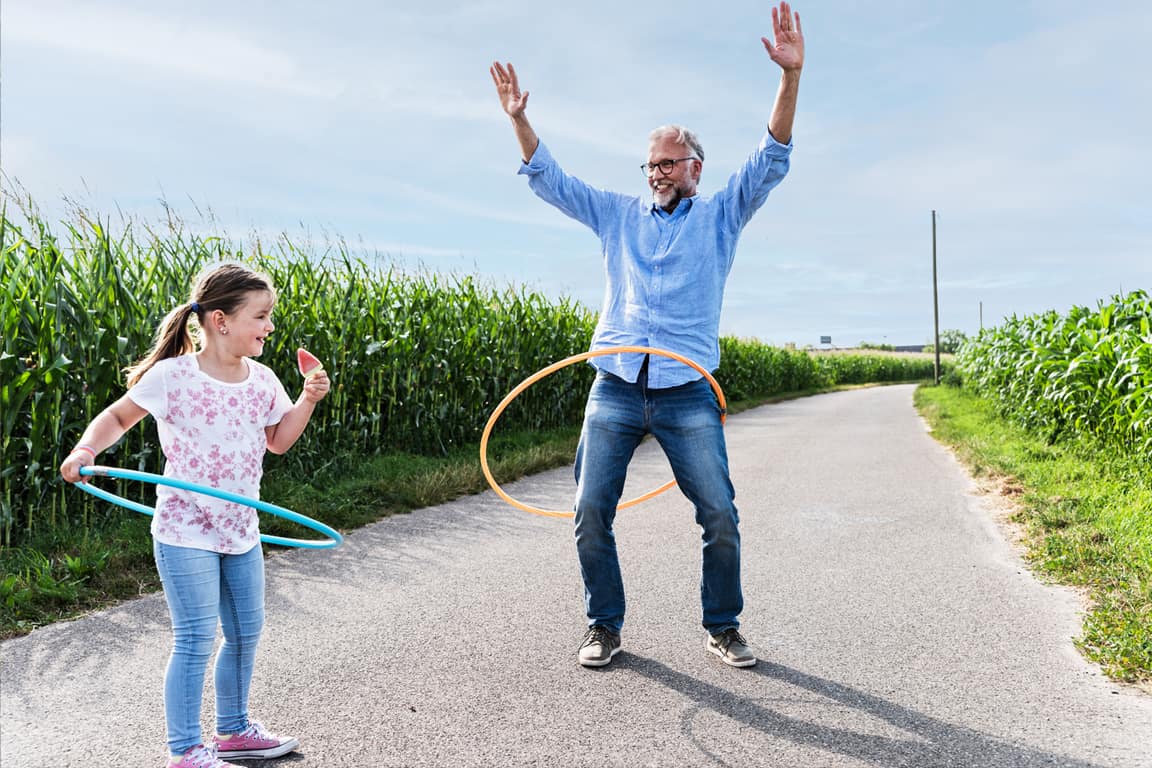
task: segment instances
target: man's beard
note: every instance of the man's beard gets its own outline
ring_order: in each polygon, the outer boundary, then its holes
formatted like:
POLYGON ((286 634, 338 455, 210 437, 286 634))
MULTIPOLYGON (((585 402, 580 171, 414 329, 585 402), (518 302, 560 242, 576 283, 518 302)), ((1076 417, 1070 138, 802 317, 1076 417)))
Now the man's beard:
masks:
POLYGON ((683 196, 683 192, 677 183, 663 188, 653 188, 653 200, 659 207, 663 208, 674 207, 683 196))

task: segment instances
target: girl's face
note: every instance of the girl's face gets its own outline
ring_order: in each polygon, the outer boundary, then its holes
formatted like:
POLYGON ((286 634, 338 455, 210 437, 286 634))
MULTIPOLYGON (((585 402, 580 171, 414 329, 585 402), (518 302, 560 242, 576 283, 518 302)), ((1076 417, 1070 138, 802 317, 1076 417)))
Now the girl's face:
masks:
POLYGON ((227 316, 221 327, 228 329, 222 340, 229 351, 241 356, 257 357, 262 353, 266 339, 273 331, 275 327, 271 319, 275 299, 270 292, 258 290, 248 293, 246 300, 232 315, 227 316))

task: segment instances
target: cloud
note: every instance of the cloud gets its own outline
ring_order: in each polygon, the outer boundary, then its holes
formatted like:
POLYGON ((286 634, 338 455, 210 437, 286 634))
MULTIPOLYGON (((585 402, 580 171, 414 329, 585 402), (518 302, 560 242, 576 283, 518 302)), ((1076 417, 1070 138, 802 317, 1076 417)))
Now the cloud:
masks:
POLYGON ((114 8, 98 8, 90 3, 68 3, 42 2, 17 4, 6 8, 4 31, 6 45, 32 46, 97 57, 139 67, 140 78, 151 79, 171 74, 259 86, 278 91, 316 96, 329 95, 339 90, 339 83, 309 77, 293 55, 242 37, 230 29, 209 26, 191 11, 163 16, 114 8))

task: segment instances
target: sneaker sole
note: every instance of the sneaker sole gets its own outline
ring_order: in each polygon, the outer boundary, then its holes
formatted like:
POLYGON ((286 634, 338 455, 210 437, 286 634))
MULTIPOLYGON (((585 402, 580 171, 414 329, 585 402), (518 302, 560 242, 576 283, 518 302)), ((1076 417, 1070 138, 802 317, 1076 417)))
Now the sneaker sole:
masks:
POLYGON ((707 650, 720 658, 726 665, 739 668, 746 668, 756 665, 757 659, 753 657, 746 659, 730 659, 717 647, 708 642, 707 646, 707 650))
POLYGON ((602 667, 608 665, 616 655, 622 650, 618 647, 612 650, 608 658, 604 659, 588 659, 588 660, 581 658, 578 659, 580 665, 587 667, 602 667))
POLYGON ((222 760, 243 759, 271 759, 285 755, 299 748, 299 740, 292 738, 275 747, 265 749, 228 751, 220 749, 217 750, 217 757, 222 760))

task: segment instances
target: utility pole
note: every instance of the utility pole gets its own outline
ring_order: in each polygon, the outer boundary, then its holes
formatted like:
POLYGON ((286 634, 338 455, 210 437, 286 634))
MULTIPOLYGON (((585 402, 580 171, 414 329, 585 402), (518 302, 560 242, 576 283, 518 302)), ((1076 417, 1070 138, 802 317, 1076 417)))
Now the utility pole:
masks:
POLYGON ((934 366, 934 381, 935 385, 940 385, 940 345, 937 277, 936 218, 936 212, 933 208, 932 213, 932 265, 935 337, 934 344, 935 361, 934 366))
POLYGON ((983 330, 982 311, 982 300, 979 303, 979 330, 981 331, 983 330))

